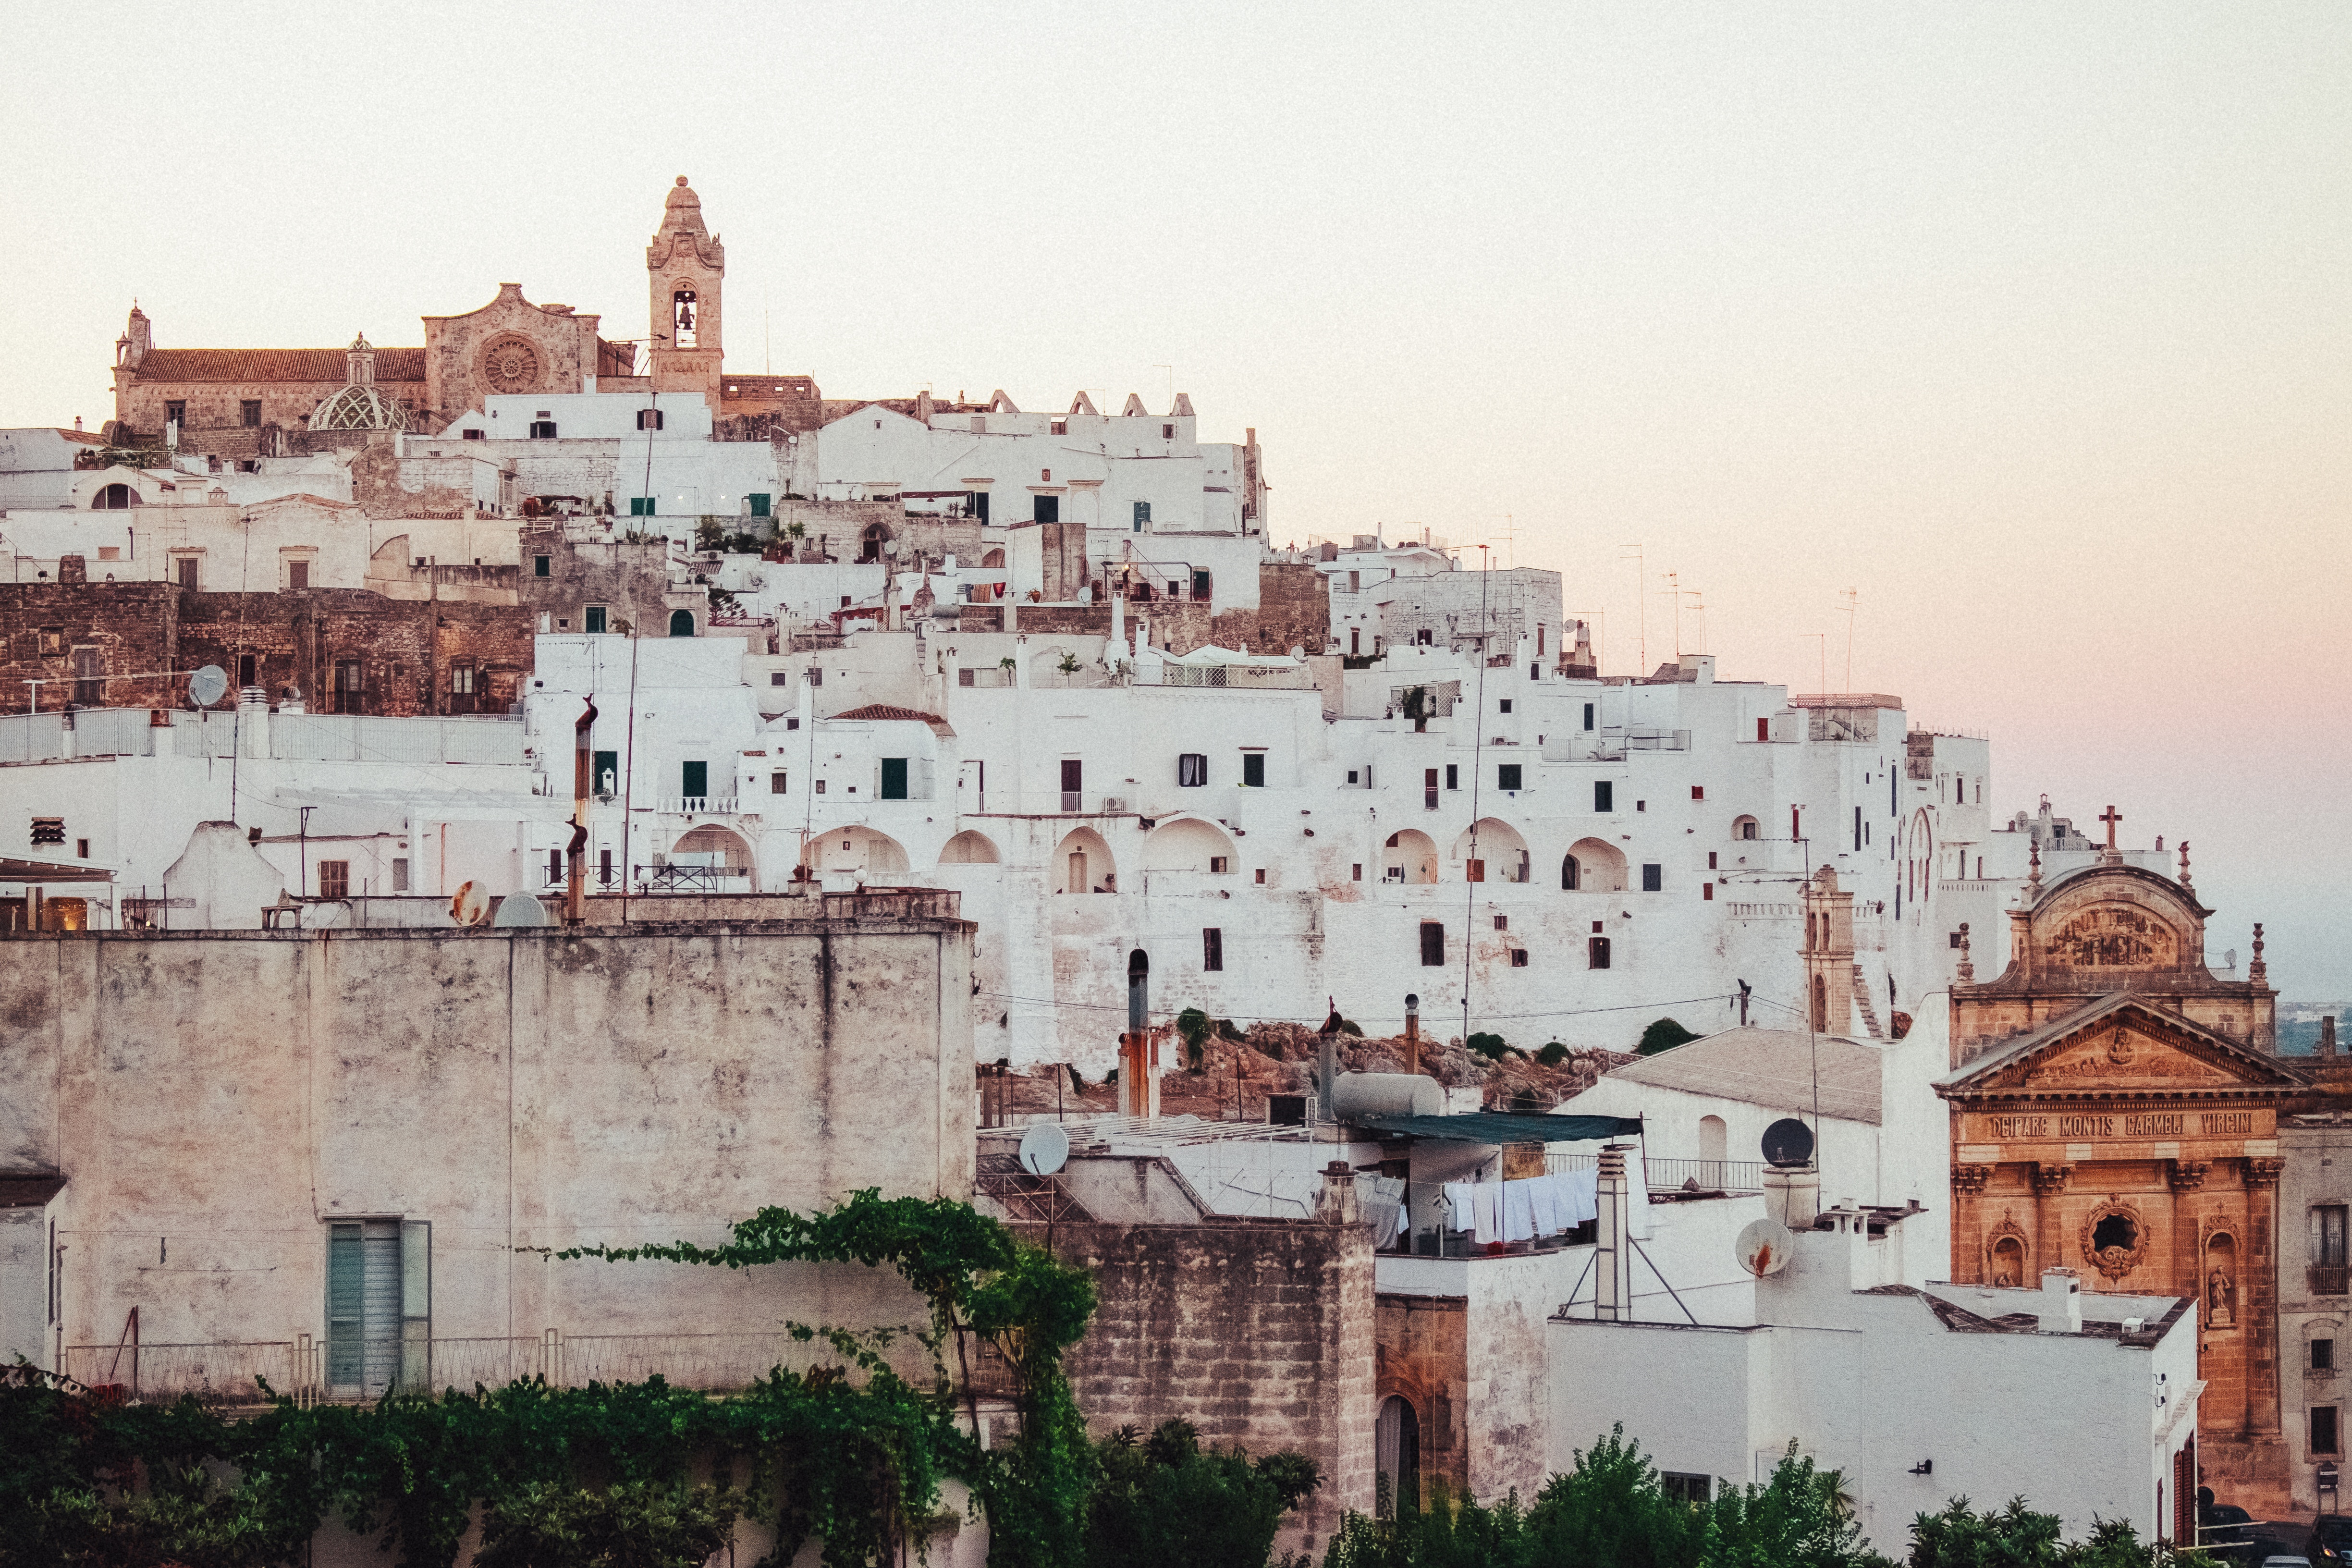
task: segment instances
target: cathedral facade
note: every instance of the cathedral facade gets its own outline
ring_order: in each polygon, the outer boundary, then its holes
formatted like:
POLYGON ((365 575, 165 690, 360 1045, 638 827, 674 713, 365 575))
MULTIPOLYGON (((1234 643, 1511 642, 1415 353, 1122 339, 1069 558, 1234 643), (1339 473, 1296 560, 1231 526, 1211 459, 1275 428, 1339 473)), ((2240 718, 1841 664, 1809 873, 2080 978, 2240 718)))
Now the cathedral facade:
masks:
POLYGON ((2189 1498, 2200 1480, 2262 1514, 2268 1500, 2283 1504, 2286 1454, 2280 1429, 2280 1351, 2274 1258, 2279 1243, 2280 1119, 2311 1094, 2306 1076, 2274 1055, 2274 999, 2257 952, 2244 981, 2217 977, 2204 962, 2206 910, 2193 894, 2184 850, 2179 879, 2125 865, 2117 854, 2042 888, 2038 862, 2011 919, 2011 962, 1997 979, 1977 984, 1965 961, 1951 996, 1952 1070, 1937 1087, 1950 1106, 1953 1280, 2032 1288, 2050 1269, 2073 1270, 2084 1289, 2190 1298, 2198 1314, 2201 1393, 2199 1452, 2184 1461, 2170 1495, 2189 1498))

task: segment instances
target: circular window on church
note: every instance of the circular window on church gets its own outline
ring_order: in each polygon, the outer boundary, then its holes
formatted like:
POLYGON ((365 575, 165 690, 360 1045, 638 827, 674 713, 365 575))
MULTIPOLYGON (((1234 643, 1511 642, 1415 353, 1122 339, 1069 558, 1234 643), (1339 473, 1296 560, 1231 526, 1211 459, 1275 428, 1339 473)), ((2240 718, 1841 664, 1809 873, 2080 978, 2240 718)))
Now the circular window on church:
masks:
POLYGON ((2112 1195, 2094 1207, 2082 1222, 2081 1241, 2084 1259, 2110 1280, 2119 1280, 2139 1264, 2146 1249, 2146 1231, 2135 1206, 2118 1197, 2112 1195))
POLYGON ((481 363, 484 380, 493 391, 507 395, 537 389, 541 374, 540 356, 534 345, 520 336, 507 336, 495 339, 484 349, 481 363))

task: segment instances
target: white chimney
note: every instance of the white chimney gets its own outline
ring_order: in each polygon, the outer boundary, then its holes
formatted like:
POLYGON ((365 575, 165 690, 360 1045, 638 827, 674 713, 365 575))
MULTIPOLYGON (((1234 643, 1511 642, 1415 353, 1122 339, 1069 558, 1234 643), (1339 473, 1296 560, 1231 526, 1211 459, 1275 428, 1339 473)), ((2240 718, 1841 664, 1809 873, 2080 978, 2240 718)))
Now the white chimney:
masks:
POLYGON ((2043 1333, 2079 1333, 2083 1328, 2079 1278, 2074 1269, 2053 1268, 2042 1271, 2041 1296, 2038 1311, 2038 1331, 2043 1333))
POLYGON ((1606 1145, 1600 1154, 1597 1190, 1595 1317, 1601 1321, 1631 1321, 1634 1317, 1632 1259, 1633 1256, 1626 1144, 1606 1145))

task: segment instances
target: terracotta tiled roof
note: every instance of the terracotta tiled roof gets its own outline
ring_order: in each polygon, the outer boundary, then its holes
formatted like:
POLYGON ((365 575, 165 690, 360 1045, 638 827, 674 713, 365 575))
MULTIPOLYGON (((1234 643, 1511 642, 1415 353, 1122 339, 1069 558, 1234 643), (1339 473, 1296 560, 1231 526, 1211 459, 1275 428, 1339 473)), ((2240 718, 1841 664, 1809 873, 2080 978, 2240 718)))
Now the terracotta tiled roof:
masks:
POLYGON ((943 722, 941 716, 887 704, 871 704, 830 716, 836 721, 906 721, 935 724, 943 722))
MULTIPOLYGON (((153 349, 145 353, 133 379, 142 382, 284 382, 344 384, 348 374, 347 351, 341 349, 153 349)), ((425 351, 422 348, 379 348, 375 350, 375 375, 379 383, 422 382, 425 379, 425 351)))

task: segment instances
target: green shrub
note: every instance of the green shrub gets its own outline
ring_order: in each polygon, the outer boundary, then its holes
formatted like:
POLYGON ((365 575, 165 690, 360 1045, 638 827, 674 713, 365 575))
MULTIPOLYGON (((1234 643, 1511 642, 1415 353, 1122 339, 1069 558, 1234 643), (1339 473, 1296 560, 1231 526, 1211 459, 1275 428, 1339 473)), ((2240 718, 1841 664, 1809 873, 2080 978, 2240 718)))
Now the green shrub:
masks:
POLYGON ((1104 1440, 1096 1451, 1102 1476, 1093 1494, 1085 1561, 1092 1568, 1193 1568, 1197 1564, 1233 1564, 1239 1568, 1262 1568, 1284 1515, 1320 1484, 1314 1460, 1296 1453, 1275 1454, 1254 1465, 1241 1449, 1202 1450, 1192 1423, 1179 1419, 1165 1422, 1143 1441, 1130 1426, 1104 1440))
POLYGON ((1656 1054, 1701 1037, 1671 1017, 1662 1017, 1649 1025, 1643 1031, 1636 1047, 1637 1053, 1645 1056, 1656 1054))
POLYGON ((1567 1059, 1570 1049, 1562 1042, 1553 1041, 1539 1048, 1535 1059, 1545 1067, 1557 1067, 1567 1059))

